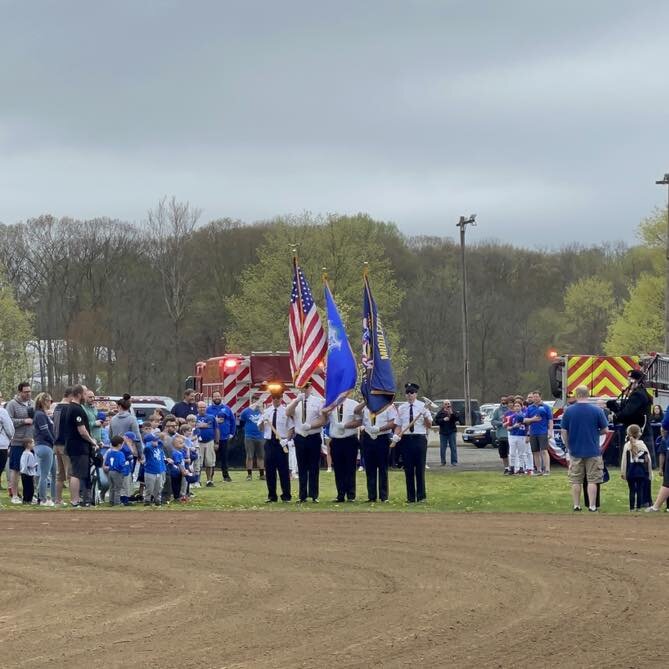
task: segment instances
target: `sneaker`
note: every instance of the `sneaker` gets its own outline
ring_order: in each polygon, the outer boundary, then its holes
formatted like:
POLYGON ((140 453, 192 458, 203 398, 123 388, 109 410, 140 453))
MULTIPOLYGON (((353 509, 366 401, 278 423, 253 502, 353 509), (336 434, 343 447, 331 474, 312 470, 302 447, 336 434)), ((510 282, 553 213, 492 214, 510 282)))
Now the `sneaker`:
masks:
POLYGON ((326 473, 332 473, 332 471, 333 471, 331 467, 328 467, 326 471, 326 473))
POLYGON ((595 513, 598 512, 598 508, 588 507, 588 511, 591 512, 595 513))
POLYGON ((264 481, 266 480, 265 475, 260 475, 259 478, 259 480, 264 481))
MULTIPOLYGON (((364 471, 364 469, 361 465, 360 467, 359 465, 358 470, 360 472, 364 471)), ((426 467, 427 469, 427 466, 426 467)))
POLYGON ((443 461, 440 465, 441 467, 445 467, 446 465, 445 461, 444 463, 443 461))
POLYGON ((37 497, 33 497, 32 501, 31 502, 32 505, 38 505, 39 503, 39 501, 37 497))
POLYGON ((312 503, 317 503, 315 504, 319 503, 319 499, 317 498, 316 498, 312 500, 312 503))
POLYGON ((16 505, 18 504, 22 504, 22 500, 21 498, 17 496, 13 496, 11 500, 11 503, 16 505))
POLYGON ((206 487, 214 487, 214 485, 213 481, 209 481, 206 483, 206 487))
POLYGON ((78 508, 80 507, 80 503, 78 502, 76 503, 70 503, 70 506, 73 508, 78 508))
POLYGON ((427 470, 431 469, 430 468, 430 467, 427 463, 425 466, 426 471, 427 470))
POLYGON ((543 474, 545 476, 550 476, 551 472, 549 471, 544 471, 543 474))
POLYGON ((658 511, 660 510, 653 506, 651 506, 647 508, 646 507, 645 512, 660 512, 658 511))
POLYGON ((192 484, 193 489, 194 488, 200 488, 202 487, 200 483, 201 482, 196 482, 192 484))
POLYGON ((40 502, 40 506, 51 507, 55 507, 55 503, 51 500, 45 500, 47 501, 40 502))
POLYGON ((246 480, 247 481, 252 481, 252 475, 247 475, 246 480))
POLYGON ((579 506, 574 506, 573 508, 573 512, 581 512, 582 510, 583 509, 579 506))
POLYGON ((503 474, 504 475, 510 475, 510 471, 509 468, 505 468, 503 474))
POLYGON ((232 481, 232 479, 228 476, 226 477, 224 477, 224 482, 227 483, 231 483, 232 481))
POLYGON ((534 471, 532 475, 535 476, 541 476, 543 475, 542 472, 538 471, 534 471))

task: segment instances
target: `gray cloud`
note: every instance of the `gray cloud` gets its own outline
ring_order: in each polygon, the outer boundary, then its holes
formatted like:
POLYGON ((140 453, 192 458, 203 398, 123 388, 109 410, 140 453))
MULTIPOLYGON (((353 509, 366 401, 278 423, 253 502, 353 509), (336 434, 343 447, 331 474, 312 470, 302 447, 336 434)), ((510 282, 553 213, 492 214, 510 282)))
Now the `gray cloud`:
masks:
POLYGON ((250 221, 287 212, 364 212, 397 223, 405 233, 452 234, 459 214, 477 211, 480 223, 471 238, 491 237, 529 246, 632 238, 638 221, 666 197, 653 181, 669 167, 666 132, 669 97, 663 70, 669 50, 666 34, 669 6, 659 1, 636 3, 601 0, 582 2, 378 2, 261 2, 3 2, 0 39, 4 65, 0 73, 0 221, 12 222, 44 212, 83 217, 103 215, 138 221, 163 193, 173 194, 203 207, 205 219, 228 215, 250 221))

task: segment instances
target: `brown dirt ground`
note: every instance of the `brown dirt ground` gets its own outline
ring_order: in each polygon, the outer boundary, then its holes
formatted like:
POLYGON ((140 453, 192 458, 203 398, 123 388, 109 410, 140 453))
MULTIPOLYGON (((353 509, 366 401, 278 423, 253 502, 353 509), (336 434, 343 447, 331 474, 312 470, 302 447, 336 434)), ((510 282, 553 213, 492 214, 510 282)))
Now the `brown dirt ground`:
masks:
POLYGON ((280 513, 216 512, 130 514, 81 512, 51 515, 6 512, 1 515, 3 588, 0 610, 0 655, 3 667, 262 667, 509 667, 528 666, 631 667, 664 665, 669 648, 663 604, 669 599, 669 535, 663 522, 635 517, 509 515, 280 513))

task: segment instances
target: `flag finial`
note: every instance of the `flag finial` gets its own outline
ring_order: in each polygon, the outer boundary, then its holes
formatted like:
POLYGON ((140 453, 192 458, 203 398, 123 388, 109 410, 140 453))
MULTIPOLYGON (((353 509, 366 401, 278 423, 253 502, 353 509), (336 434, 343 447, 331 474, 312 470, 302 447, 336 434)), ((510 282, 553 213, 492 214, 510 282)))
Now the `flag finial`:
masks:
POLYGON ((327 269, 326 267, 322 267, 322 280, 325 282, 327 282, 328 278, 327 269))

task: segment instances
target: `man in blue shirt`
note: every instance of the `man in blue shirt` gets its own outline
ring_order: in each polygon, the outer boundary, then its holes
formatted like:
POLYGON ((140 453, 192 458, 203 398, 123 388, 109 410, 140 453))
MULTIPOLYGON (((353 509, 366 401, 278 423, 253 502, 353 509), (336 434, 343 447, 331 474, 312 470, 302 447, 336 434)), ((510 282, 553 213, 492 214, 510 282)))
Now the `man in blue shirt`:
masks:
POLYGON ((247 481, 252 480, 253 462, 255 458, 260 480, 264 480, 264 440, 263 435, 258 426, 258 422, 262 419, 262 413, 260 407, 262 403, 258 400, 242 411, 240 415, 240 427, 244 427, 244 440, 246 455, 247 481))
POLYGON ((602 409, 588 402, 589 392, 587 386, 578 386, 575 391, 576 402, 565 410, 562 419, 561 432, 564 445, 570 455, 569 470, 569 477, 572 487, 573 511, 581 511, 580 496, 584 481, 586 478, 590 512, 596 512, 597 484, 603 483, 603 461, 601 455, 599 440, 601 435, 605 435, 608 430, 608 422, 602 409))
POLYGON ((230 407, 222 403, 222 397, 220 392, 216 391, 212 395, 212 402, 207 409, 207 414, 211 415, 215 417, 218 430, 218 458, 223 476, 224 482, 231 482, 228 470, 228 442, 230 438, 234 436, 236 427, 235 417, 230 407))
POLYGON ((183 400, 175 404, 172 408, 172 414, 176 417, 178 422, 181 424, 185 423, 188 415, 195 414, 197 411, 197 406, 195 403, 195 391, 191 389, 187 389, 183 395, 183 400))
POLYGON ((213 487, 213 482, 216 459, 216 449, 215 445, 218 438, 218 426, 215 416, 210 414, 204 401, 200 401, 197 405, 197 410, 195 426, 193 433, 194 438, 198 440, 202 468, 204 468, 207 480, 206 487, 213 487))
POLYGON ((528 405, 526 418, 524 420, 524 424, 529 426, 528 432, 528 436, 534 461, 535 475, 550 475, 550 456, 548 452, 549 438, 553 431, 553 421, 551 408, 543 403, 539 390, 532 393, 532 404, 528 405))

